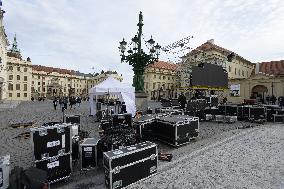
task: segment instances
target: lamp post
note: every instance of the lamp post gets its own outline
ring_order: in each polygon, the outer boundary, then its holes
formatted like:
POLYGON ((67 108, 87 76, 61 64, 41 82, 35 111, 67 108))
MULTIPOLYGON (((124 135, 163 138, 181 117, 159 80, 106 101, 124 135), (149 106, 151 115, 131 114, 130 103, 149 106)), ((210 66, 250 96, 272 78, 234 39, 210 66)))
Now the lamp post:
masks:
POLYGON ((132 49, 131 46, 127 51, 127 42, 123 39, 120 43, 119 49, 120 49, 121 62, 125 62, 132 66, 134 72, 133 85, 135 88, 135 92, 144 92, 144 80, 143 76, 146 66, 153 63, 158 60, 158 59, 160 52, 161 47, 157 42, 155 46, 155 42, 152 37, 146 42, 149 46, 149 54, 147 54, 143 51, 141 42, 143 22, 143 17, 142 12, 140 12, 139 17, 139 21, 137 25, 138 27, 138 33, 132 39, 129 45, 133 45, 132 49))

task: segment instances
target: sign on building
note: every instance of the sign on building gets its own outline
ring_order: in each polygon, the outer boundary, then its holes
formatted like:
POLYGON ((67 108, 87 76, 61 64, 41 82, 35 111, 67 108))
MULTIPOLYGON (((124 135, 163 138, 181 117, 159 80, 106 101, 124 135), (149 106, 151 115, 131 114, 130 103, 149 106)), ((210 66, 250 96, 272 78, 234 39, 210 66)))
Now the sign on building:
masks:
POLYGON ((230 86, 230 96, 233 97, 239 97, 240 95, 240 84, 233 84, 231 85, 230 86))

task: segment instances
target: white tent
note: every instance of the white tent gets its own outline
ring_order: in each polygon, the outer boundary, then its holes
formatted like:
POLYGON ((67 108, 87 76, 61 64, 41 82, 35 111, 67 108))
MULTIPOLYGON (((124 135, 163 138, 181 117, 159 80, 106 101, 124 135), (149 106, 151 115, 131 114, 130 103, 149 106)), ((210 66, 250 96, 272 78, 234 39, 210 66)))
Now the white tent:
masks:
POLYGON ((134 116, 136 111, 135 98, 135 88, 130 85, 121 82, 117 80, 112 77, 108 77, 106 80, 90 89, 89 88, 89 93, 90 101, 89 99, 90 105, 90 115, 95 115, 96 113, 96 101, 94 104, 94 96, 97 101, 97 95, 104 95, 108 93, 111 95, 115 95, 119 96, 119 100, 122 102, 125 102, 127 112, 132 114, 132 116, 134 116))

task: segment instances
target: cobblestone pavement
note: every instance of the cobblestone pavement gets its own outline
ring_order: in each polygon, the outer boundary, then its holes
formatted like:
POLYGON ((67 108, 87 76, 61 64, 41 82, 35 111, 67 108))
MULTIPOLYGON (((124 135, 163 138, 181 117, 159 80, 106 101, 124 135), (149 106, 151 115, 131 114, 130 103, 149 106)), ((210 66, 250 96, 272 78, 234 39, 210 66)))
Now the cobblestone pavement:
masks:
POLYGON ((162 167, 158 174, 144 181, 138 183, 134 186, 129 188, 137 188, 141 189, 145 188, 157 188, 162 189, 169 188, 173 189, 184 188, 240 188, 284 188, 284 126, 281 125, 260 127, 238 135, 236 135, 221 142, 216 143, 200 150, 198 150, 162 167))
MULTIPOLYGON (((181 163, 174 164, 165 162, 159 162, 159 166, 160 174, 140 184, 142 188, 184 188, 183 185, 179 185, 171 179, 167 178, 176 185, 170 185, 169 182, 165 182, 165 174, 176 176, 193 181, 196 181, 196 187, 205 188, 201 186, 211 186, 209 185, 200 185, 198 180, 202 181, 203 176, 195 175, 195 179, 191 178, 195 171, 199 174, 200 170, 204 171, 203 163, 206 168, 212 168, 211 176, 215 174, 220 175, 227 173, 233 168, 225 164, 229 163, 233 166, 236 164, 228 162, 230 153, 234 153, 229 149, 238 149, 239 147, 232 145, 224 148, 228 150, 221 152, 227 156, 222 165, 231 168, 219 173, 219 170, 206 164, 207 161, 216 164, 215 160, 211 160, 215 155, 219 157, 220 146, 212 148, 208 148, 208 153, 216 150, 211 150, 217 148, 216 154, 209 156, 205 156, 207 152, 203 152, 189 161, 187 156, 218 142, 239 134, 239 133, 248 132, 256 130, 260 135, 259 128, 271 127, 264 126, 243 130, 236 129, 246 123, 240 122, 233 124, 222 124, 206 122, 200 123, 200 137, 194 142, 176 149, 158 142, 159 149, 164 152, 169 152, 174 154, 173 162, 180 161, 181 163), (188 168, 188 174, 178 173, 182 169, 182 165, 188 166, 193 168, 188 168), (170 172, 170 170, 177 171, 177 174, 170 172), (159 180, 164 181, 164 186, 159 180), (204 161, 198 160, 202 157, 204 161), (153 185, 148 183, 153 181, 153 185)), ((9 124, 23 122, 35 122, 35 125, 40 125, 46 122, 57 121, 62 121, 62 112, 59 110, 53 110, 52 101, 47 101, 43 102, 23 102, 16 108, 0 112, 0 155, 11 154, 11 167, 18 166, 26 168, 32 165, 32 152, 30 140, 16 137, 21 133, 29 131, 29 129, 16 129, 9 127, 9 124)), ((56 184, 50 188, 105 188, 104 181, 103 168, 101 167, 93 171, 81 174, 76 166, 69 182, 56 184)), ((94 118, 89 116, 89 108, 87 102, 83 102, 80 108, 70 110, 69 107, 65 114, 81 114, 81 128, 86 131, 90 132, 90 137, 98 135, 97 131, 98 125, 94 120, 94 118)), ((187 183, 183 183, 186 188, 195 188, 194 182, 187 183)), ((219 182, 212 180, 214 184, 213 188, 217 188, 219 182)), ((252 150, 243 158, 248 158, 249 154, 254 152, 252 150)), ((260 142, 263 137, 262 135, 256 139, 260 142)), ((256 172, 259 168, 260 164, 257 164, 258 167, 254 170, 256 172)), ((243 145, 243 143, 239 142, 235 145, 243 145)), ((277 136, 274 142, 279 142, 277 136)), ((280 128, 277 132, 283 132, 280 128)), ((251 172, 244 172, 245 175, 251 172)), ((283 137, 281 140, 283 146, 283 137)), ((283 168, 281 173, 283 177, 283 168)), ((244 171, 249 169, 243 168, 244 171)), ((253 149, 253 145, 249 146, 253 149)), ((283 155, 283 147, 281 152, 283 155)), ((237 156, 234 160, 238 160, 237 156)), ((275 178, 277 178, 277 172, 276 174, 275 178)))

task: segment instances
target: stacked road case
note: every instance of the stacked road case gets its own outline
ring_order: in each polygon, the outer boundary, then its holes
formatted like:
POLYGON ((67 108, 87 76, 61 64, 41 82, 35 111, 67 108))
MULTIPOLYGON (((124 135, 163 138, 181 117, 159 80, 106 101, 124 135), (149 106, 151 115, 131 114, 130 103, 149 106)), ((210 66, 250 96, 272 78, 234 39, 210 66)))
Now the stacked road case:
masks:
POLYGON ((72 143, 71 139, 72 135, 71 130, 72 124, 62 123, 60 124, 55 124, 55 125, 36 128, 31 128, 32 136, 31 138, 34 152, 34 157, 35 167, 43 170, 47 171, 48 181, 49 183, 53 183, 70 177, 72 169, 71 147, 72 143))
POLYGON ((80 145, 81 162, 80 163, 81 170, 89 170, 94 168, 97 167, 98 161, 98 151, 97 147, 98 143, 99 140, 94 138, 86 138, 80 145))
POLYGON ((104 152, 103 160, 105 171, 105 182, 106 186, 110 189, 119 189, 125 187, 134 183, 140 180, 142 180, 152 175, 157 173, 158 156, 157 149, 157 145, 154 143, 148 141, 134 145, 121 148, 122 149, 106 152, 104 152))
POLYGON ((9 182, 10 166, 10 155, 6 155, 8 156, 4 156, 0 157, 0 189, 7 189, 9 186, 9 182))

